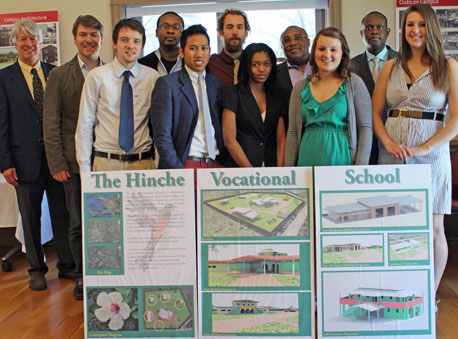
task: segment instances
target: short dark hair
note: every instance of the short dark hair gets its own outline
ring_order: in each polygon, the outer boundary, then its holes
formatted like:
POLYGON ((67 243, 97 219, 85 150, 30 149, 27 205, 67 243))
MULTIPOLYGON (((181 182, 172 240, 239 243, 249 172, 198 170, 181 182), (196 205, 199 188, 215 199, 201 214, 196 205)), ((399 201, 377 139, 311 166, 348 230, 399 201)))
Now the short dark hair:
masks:
POLYGON ((81 25, 87 27, 93 28, 99 31, 103 38, 103 34, 104 28, 100 21, 98 19, 91 15, 82 15, 78 16, 73 25, 72 29, 72 33, 75 39, 77 34, 78 26, 81 25))
POLYGON ((345 37, 343 33, 338 29, 334 27, 328 27, 321 30, 316 34, 312 47, 310 60, 310 64, 312 71, 312 80, 315 79, 319 80, 318 66, 316 65, 315 56, 317 46, 317 42, 320 36, 324 36, 333 38, 337 39, 341 42, 342 56, 341 61, 334 73, 334 76, 343 80, 344 81, 350 81, 351 77, 349 68, 351 62, 350 55, 350 51, 345 37))
POLYGON ((384 18, 386 29, 388 25, 388 21, 386 16, 385 15, 378 11, 371 11, 362 18, 361 23, 363 26, 364 22, 364 21, 368 16, 373 15, 379 15, 383 17, 384 18))
POLYGON ((238 80, 240 84, 249 84, 249 80, 252 75, 251 65, 254 54, 260 52, 265 52, 269 56, 272 67, 268 78, 265 83, 265 87, 267 91, 274 91, 275 89, 276 78, 277 70, 277 60, 275 54, 271 48, 267 45, 263 43, 252 43, 247 46, 243 51, 241 57, 238 73, 238 80))
POLYGON ((144 27, 141 22, 135 19, 131 18, 124 18, 126 19, 122 19, 115 25, 112 36, 113 43, 117 44, 120 29, 124 27, 128 27, 133 30, 138 31, 142 36, 142 46, 144 46, 146 41, 146 36, 144 27))
POLYGON ((240 15, 244 18, 244 22, 246 31, 250 31, 250 27, 247 15, 243 12, 237 9, 226 9, 223 14, 221 14, 218 18, 218 22, 217 27, 218 25, 218 30, 222 32, 224 27, 224 21, 226 17, 228 14, 235 15, 240 15))
POLYGON ((210 44, 210 40, 209 36, 205 27, 199 24, 197 24, 189 27, 182 32, 180 40, 180 47, 184 50, 185 47, 188 39, 190 36, 195 35, 201 34, 206 36, 208 40, 208 44, 210 44))
POLYGON ((184 21, 182 17, 175 12, 171 11, 167 11, 169 12, 166 12, 159 16, 159 18, 158 18, 156 27, 159 28, 159 24, 161 19, 162 19, 163 16, 168 15, 174 15, 178 17, 181 21, 182 25, 182 29, 184 29, 184 21))

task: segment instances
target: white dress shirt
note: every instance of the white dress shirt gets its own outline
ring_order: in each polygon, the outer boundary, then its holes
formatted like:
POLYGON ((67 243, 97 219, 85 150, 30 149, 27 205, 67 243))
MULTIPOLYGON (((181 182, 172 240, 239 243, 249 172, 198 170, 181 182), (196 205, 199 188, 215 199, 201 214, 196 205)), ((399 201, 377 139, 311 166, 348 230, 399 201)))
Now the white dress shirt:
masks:
MULTIPOLYGON (((208 151, 205 134, 204 118, 199 96, 199 88, 198 82, 199 74, 193 71, 185 65, 185 68, 189 75, 191 80, 196 98, 198 105, 199 112, 198 113, 198 119, 196 124, 192 141, 189 153, 189 156, 202 157, 206 157, 209 153, 208 151)), ((211 129, 211 136, 215 139, 215 131, 212 124, 211 129)), ((202 92, 206 94, 207 92, 206 86, 204 83, 204 88, 202 88, 202 92)), ((204 100, 208 100, 208 96, 204 94, 204 100)), ((216 154, 220 154, 217 148, 216 150, 216 154)), ((205 78, 205 70, 203 74, 205 78)), ((214 143, 216 146, 216 138, 214 143)))
MULTIPOLYGON (((115 57, 112 62, 95 68, 87 75, 82 92, 80 106, 78 125, 75 136, 76 148, 76 156, 82 173, 91 170, 91 163, 92 145, 96 151, 119 154, 125 153, 119 145, 120 104, 122 83, 124 79, 123 74, 126 70, 115 57), (93 134, 95 134, 95 140, 93 143, 93 134)), ((148 122, 148 112, 151 100, 151 94, 158 75, 157 71, 137 63, 129 70, 132 74, 129 79, 133 92, 134 116, 134 145, 130 153, 146 152, 151 148, 152 140, 149 133, 148 122)))
MULTIPOLYGON (((90 71, 89 67, 87 66, 81 58, 79 54, 77 54, 77 58, 82 74, 85 80, 86 78, 86 77, 90 71)), ((99 63, 98 67, 99 66, 104 64, 100 58, 98 58, 99 63)))

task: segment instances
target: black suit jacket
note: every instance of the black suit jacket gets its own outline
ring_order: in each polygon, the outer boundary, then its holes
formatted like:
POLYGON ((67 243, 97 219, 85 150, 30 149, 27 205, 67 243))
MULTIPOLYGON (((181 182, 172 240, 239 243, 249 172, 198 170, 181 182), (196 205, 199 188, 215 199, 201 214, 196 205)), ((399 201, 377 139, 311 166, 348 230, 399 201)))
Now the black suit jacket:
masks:
MULTIPOLYGON (((371 97, 372 97, 375 85, 368 63, 367 58, 366 52, 365 52, 352 58, 351 63, 351 71, 355 73, 361 77, 365 84, 371 97)), ((375 135, 374 133, 371 153, 369 161, 369 164, 378 164, 378 152, 379 146, 375 135)), ((396 57, 398 53, 392 49, 388 46, 386 46, 388 50, 388 60, 396 57)), ((388 106, 385 106, 382 116, 382 121, 385 122, 388 108, 388 106)))
MULTIPOLYGON (((261 113, 254 97, 248 84, 240 83, 226 89, 224 96, 223 107, 229 109, 235 113, 236 117, 236 138, 253 167, 260 167, 264 164, 267 167, 277 166, 277 144, 276 140, 279 117, 284 115, 283 109, 277 96, 273 93, 266 92, 266 112, 265 121, 262 120, 261 113)), ((237 167, 235 161, 228 155, 224 164, 227 167, 237 167)))
MULTIPOLYGON (((0 70, 0 171, 2 172, 10 168, 15 168, 20 181, 33 181, 38 177, 40 170, 43 155, 42 134, 39 115, 36 109, 34 101, 21 70, 18 61, 12 65, 0 70)), ((46 80, 50 70, 55 66, 45 63, 41 63, 46 80)))
POLYGON ((278 96, 285 113, 283 117, 284 118, 285 128, 287 131, 289 122, 288 120, 289 104, 291 93, 293 88, 291 80, 288 69, 288 66, 286 60, 278 66, 277 69, 277 90, 278 96))
MULTIPOLYGON (((368 63, 367 58, 366 52, 362 52, 364 53, 358 55, 351 59, 351 71, 355 73, 361 77, 365 84, 368 90, 371 97, 373 93, 375 85, 368 63)), ((388 46, 386 46, 388 50, 388 60, 396 57, 398 53, 392 49, 388 46)))

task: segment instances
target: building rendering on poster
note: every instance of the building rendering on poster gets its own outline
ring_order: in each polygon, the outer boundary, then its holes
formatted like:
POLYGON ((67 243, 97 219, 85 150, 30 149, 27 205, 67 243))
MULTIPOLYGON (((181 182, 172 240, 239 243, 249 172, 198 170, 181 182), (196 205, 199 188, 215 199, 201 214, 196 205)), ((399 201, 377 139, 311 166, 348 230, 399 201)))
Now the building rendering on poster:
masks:
POLYGON ((432 225, 432 216, 430 203, 431 181, 430 165, 320 167, 314 168, 316 233, 318 327, 318 337, 348 338, 353 336, 371 338, 435 338, 432 225))
POLYGON ((230 337, 240 336, 253 338, 280 337, 310 338, 314 336, 314 301, 313 244, 313 221, 312 172, 310 168, 255 168, 251 169, 223 169, 198 171, 197 205, 198 237, 199 317, 199 330, 201 338, 230 337))
POLYGON ((104 338, 108 337, 127 338, 195 338, 197 333, 196 314, 197 308, 194 195, 194 179, 192 170, 153 171, 91 172, 82 174, 84 260, 85 304, 85 337, 90 338, 104 338))
POLYGON ((12 27, 15 23, 24 19, 30 19, 37 23, 41 30, 43 38, 40 56, 41 61, 60 66, 59 30, 58 19, 58 11, 42 11, 40 12, 14 13, 10 14, 0 14, 0 68, 6 67, 14 63, 17 59, 18 53, 11 41, 11 35, 12 27))

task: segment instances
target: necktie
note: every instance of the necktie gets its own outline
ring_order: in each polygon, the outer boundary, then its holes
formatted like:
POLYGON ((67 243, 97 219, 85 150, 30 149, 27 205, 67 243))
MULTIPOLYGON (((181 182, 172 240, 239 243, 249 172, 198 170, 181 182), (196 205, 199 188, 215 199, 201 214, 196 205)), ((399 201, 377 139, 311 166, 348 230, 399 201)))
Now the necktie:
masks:
POLYGON ((234 84, 237 84, 238 82, 238 72, 240 64, 240 60, 236 59, 233 60, 234 64, 234 84))
POLYGON ((204 93, 205 84, 205 80, 203 74, 199 75, 198 85, 200 105, 203 114, 205 134, 207 145, 208 154, 211 159, 216 159, 216 148, 215 141, 212 135, 211 130, 211 119, 210 112, 206 95, 206 90, 204 93))
POLYGON ((124 79, 122 85, 121 95, 120 114, 119 137, 119 144, 122 149, 127 153, 132 148, 134 143, 133 104, 133 93, 132 88, 129 82, 129 77, 132 73, 128 70, 123 73, 124 79))
POLYGON ((39 78, 37 70, 34 68, 32 68, 31 72, 33 76, 32 82, 33 86, 33 95, 36 108, 40 118, 40 123, 42 126, 43 108, 43 86, 40 78, 39 78))
POLYGON ((379 58, 375 57, 374 56, 371 60, 372 64, 372 68, 371 72, 375 83, 379 75, 380 71, 380 69, 378 64, 379 58))

